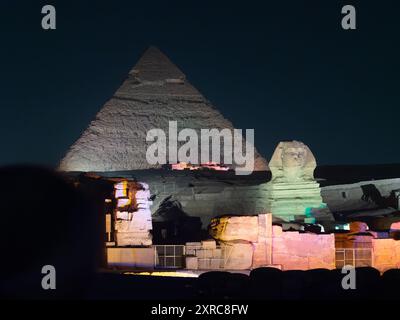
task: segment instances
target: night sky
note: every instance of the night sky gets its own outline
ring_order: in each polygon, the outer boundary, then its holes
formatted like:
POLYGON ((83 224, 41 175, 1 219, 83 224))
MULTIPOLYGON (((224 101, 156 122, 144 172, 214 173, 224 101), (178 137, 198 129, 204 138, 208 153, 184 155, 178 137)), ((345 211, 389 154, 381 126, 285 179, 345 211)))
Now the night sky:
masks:
POLYGON ((400 6, 394 1, 250 1, 130 1, 34 1, 2 0, 0 6, 1 67, 0 88, 0 165, 18 163, 32 163, 56 166, 61 158, 123 81, 144 50, 150 45, 158 46, 186 75, 189 81, 197 88, 238 128, 255 128, 256 148, 268 161, 277 143, 282 140, 300 140, 310 146, 319 164, 364 164, 400 162, 400 92, 399 87, 400 65, 400 6), (57 12, 57 30, 47 32, 41 28, 41 7, 46 4, 55 5, 57 12), (357 30, 344 31, 341 27, 341 7, 346 4, 354 4, 357 11, 357 30))

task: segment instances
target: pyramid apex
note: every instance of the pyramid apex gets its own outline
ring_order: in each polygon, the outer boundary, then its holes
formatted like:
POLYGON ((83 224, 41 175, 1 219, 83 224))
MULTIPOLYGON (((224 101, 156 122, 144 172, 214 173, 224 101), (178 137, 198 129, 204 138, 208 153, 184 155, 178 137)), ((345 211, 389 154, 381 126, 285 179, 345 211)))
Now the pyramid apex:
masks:
POLYGON ((139 81, 154 81, 177 80, 184 80, 185 76, 183 72, 157 47, 152 45, 147 48, 137 63, 134 67, 130 72, 130 74, 135 76, 139 81))
POLYGON ((155 50, 161 52, 161 51, 158 47, 154 45, 150 45, 146 50, 146 51, 151 50, 155 50))
POLYGON ((157 46, 151 45, 147 47, 144 51, 141 56, 142 57, 146 55, 150 55, 157 54, 164 55, 165 57, 165 55, 157 46))

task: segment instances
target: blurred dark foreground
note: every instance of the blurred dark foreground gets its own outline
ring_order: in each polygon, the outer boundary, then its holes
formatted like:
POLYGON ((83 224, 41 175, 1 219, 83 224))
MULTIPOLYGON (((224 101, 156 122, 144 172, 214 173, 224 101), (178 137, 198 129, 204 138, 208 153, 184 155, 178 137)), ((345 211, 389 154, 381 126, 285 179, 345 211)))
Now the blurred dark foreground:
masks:
POLYGON ((400 270, 389 270, 382 275, 374 268, 357 268, 356 273, 356 290, 344 290, 341 285, 344 275, 338 270, 281 271, 273 268, 261 268, 253 270, 249 276, 237 273, 219 272, 209 272, 202 274, 197 278, 182 278, 126 275, 99 271, 104 265, 104 229, 103 208, 104 194, 110 191, 109 186, 90 181, 78 187, 74 185, 59 174, 44 168, 14 166, 0 169, 0 228, 1 232, 0 291, 0 299, 118 299, 165 300, 216 299, 297 300, 310 299, 314 300, 399 299, 400 277, 400 270), (56 271, 56 290, 44 290, 41 285, 44 275, 41 271, 44 265, 53 265, 56 271))

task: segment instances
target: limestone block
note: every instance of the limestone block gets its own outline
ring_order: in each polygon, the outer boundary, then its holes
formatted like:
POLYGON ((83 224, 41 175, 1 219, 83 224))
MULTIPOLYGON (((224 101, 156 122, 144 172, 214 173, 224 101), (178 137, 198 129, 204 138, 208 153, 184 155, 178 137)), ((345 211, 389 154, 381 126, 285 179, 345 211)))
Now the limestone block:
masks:
POLYGON ((150 196, 150 191, 148 190, 138 190, 137 192, 136 190, 135 197, 137 199, 146 199, 146 200, 150 198, 151 194, 150 196))
POLYGON ((203 250, 205 251, 205 258, 213 258, 213 253, 215 249, 207 249, 203 250))
POLYGON ((399 242, 392 239, 373 239, 372 242, 373 253, 372 262, 372 266, 383 272, 389 269, 398 268, 400 264, 399 246, 399 242))
POLYGON ((196 255, 196 251, 201 249, 202 247, 201 242, 187 242, 185 245, 185 249, 186 255, 196 255))
POLYGON ((283 235, 283 231, 281 226, 275 225, 272 226, 272 231, 273 237, 281 237, 283 235))
POLYGON ((201 242, 186 242, 185 245, 187 247, 198 247, 199 250, 201 247, 201 242))
POLYGON ((203 259, 206 258, 206 251, 208 250, 201 249, 197 249, 199 250, 195 250, 195 254, 199 259, 203 259))
POLYGON ((298 231, 287 231, 283 233, 283 237, 286 239, 291 239, 296 240, 300 238, 300 235, 298 231))
POLYGON ((123 212, 117 211, 116 214, 116 218, 118 219, 125 220, 129 220, 129 222, 132 218, 132 213, 128 212, 123 212))
POLYGON ((129 231, 130 220, 117 220, 115 223, 115 228, 116 232, 125 232, 129 231))
POLYGON ((186 256, 185 260, 186 264, 186 269, 190 269, 197 270, 199 266, 198 265, 198 258, 196 257, 192 257, 186 256))
MULTIPOLYGON (((333 234, 325 235, 321 235, 310 233, 288 232, 282 232, 280 237, 273 237, 273 252, 272 263, 282 265, 283 270, 304 270, 316 268, 327 268, 331 269, 335 267, 335 239, 333 234)), ((257 247, 256 245, 255 255, 257 251, 257 247)), ((253 259, 256 264, 257 260, 253 259)), ((280 230, 277 227, 276 230, 280 230)))
POLYGON ((195 256, 196 254, 196 250, 194 249, 189 248, 185 248, 185 255, 188 256, 195 256))
POLYGON ((199 250, 195 250, 195 255, 199 258, 212 258, 213 256, 213 249, 197 249, 199 250))
POLYGON ((330 269, 334 269, 335 267, 335 257, 333 253, 332 255, 321 257, 315 256, 311 256, 307 259, 309 259, 309 269, 323 268, 330 269))
MULTIPOLYGON (((309 256, 322 256, 325 252, 329 252, 335 249, 332 247, 320 242, 316 239, 316 241, 314 242, 309 242, 307 245, 307 252, 309 256)), ((334 240, 332 240, 332 243, 334 243, 334 240)), ((318 237, 317 235, 316 238, 318 237)))
POLYGON ((400 222, 394 222, 393 224, 392 222, 390 229, 393 230, 400 230, 400 222))
POLYGON ((212 250, 212 258, 221 258, 222 252, 223 251, 219 248, 212 250))
POLYGON ((133 212, 133 217, 129 227, 131 230, 140 229, 138 230, 147 229, 151 230, 152 228, 152 224, 151 213, 150 209, 138 209, 137 211, 133 212))
POLYGON ((154 258, 154 248, 107 248, 107 261, 109 266, 128 267, 154 268, 155 263, 154 258))
POLYGON ((223 241, 244 240, 254 242, 258 242, 258 229, 259 229, 257 216, 225 216, 227 217, 213 218, 210 225, 210 233, 215 239, 223 241))
POLYGON ((268 248, 266 244, 267 243, 253 243, 254 248, 253 257, 252 268, 255 268, 268 265, 272 262, 270 261, 269 260, 268 248))
POLYGON ((116 212, 117 221, 115 222, 116 242, 117 246, 146 246, 151 245, 152 239, 151 235, 149 231, 152 230, 152 217, 150 207, 153 201, 149 201, 150 193, 147 183, 135 182, 125 180, 115 184, 113 188, 125 197, 118 200, 119 206, 127 206, 128 208, 116 212), (130 205, 136 203, 138 208, 137 209, 130 205))
POLYGON ((219 258, 211 258, 210 261, 210 269, 219 269, 221 268, 222 260, 219 258))
POLYGON ((308 257, 302 257, 293 255, 283 254, 273 254, 273 264, 277 264, 282 266, 282 270, 305 270, 309 269, 308 257))
POLYGON ((118 246, 150 246, 152 243, 152 237, 150 233, 151 232, 146 231, 142 232, 136 231, 134 232, 116 232, 116 242, 118 246))
POLYGON ((140 199, 136 199, 136 203, 139 204, 145 204, 152 205, 153 203, 154 202, 147 199, 142 199, 138 198, 140 199))
POLYGON ((123 208, 131 204, 131 199, 127 198, 119 198, 117 201, 117 207, 119 208, 123 208))
POLYGON ((264 242, 269 240, 272 236, 272 214, 259 214, 258 217, 258 238, 257 242, 264 242))
POLYGON ((211 269, 211 259, 207 258, 199 258, 198 261, 198 269, 207 270, 211 269))
POLYGON ((324 255, 322 259, 324 263, 328 264, 329 265, 333 264, 334 268, 336 263, 335 254, 335 250, 334 248, 330 250, 329 249, 329 253, 328 250, 325 255, 324 255))
POLYGON ((285 239, 281 238, 273 238, 273 251, 276 252, 287 252, 286 243, 285 239))
POLYGON ((375 249, 375 255, 378 256, 390 256, 395 255, 395 250, 392 250, 395 248, 389 247, 380 247, 378 251, 378 248, 375 249))
POLYGON ((205 249, 216 249, 216 241, 212 239, 208 240, 201 241, 202 248, 205 249))
POLYGON ((303 254, 308 255, 306 254, 310 251, 311 247, 312 244, 302 241, 301 240, 300 236, 298 239, 287 239, 286 242, 286 248, 288 252, 293 253, 298 253, 299 255, 303 253, 303 254))
POLYGON ((380 265, 390 265, 395 266, 397 262, 395 258, 396 257, 394 257, 390 255, 382 255, 378 254, 380 255, 375 255, 374 260, 374 264, 379 266, 380 265))
POLYGON ((243 270, 250 269, 252 265, 253 255, 253 248, 252 244, 246 241, 234 240, 236 241, 231 241, 222 243, 221 246, 225 258, 224 263, 224 269, 237 270, 243 270))
POLYGON ((137 206, 137 208, 142 209, 146 209, 150 208, 150 204, 148 203, 138 203, 137 206))

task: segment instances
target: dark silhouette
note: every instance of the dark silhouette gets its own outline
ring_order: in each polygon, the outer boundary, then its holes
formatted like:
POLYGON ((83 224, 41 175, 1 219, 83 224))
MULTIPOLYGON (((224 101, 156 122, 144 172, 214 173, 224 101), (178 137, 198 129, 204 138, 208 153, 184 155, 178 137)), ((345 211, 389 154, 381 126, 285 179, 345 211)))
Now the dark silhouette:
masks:
POLYGON ((249 275, 219 271, 206 272, 195 278, 178 278, 168 277, 134 276, 101 271, 100 267, 104 264, 104 200, 112 191, 112 184, 97 177, 88 175, 66 178, 50 170, 41 168, 14 166, 0 169, 0 204, 2 240, 0 246, 2 257, 0 268, 0 298, 5 299, 180 299, 204 299, 311 300, 400 299, 397 293, 400 282, 400 270, 388 270, 382 276, 375 268, 365 267, 356 269, 356 290, 344 290, 341 285, 344 274, 339 270, 318 269, 306 271, 283 271, 273 268, 260 268, 252 270, 249 275), (53 265, 56 269, 56 290, 43 290, 41 283, 43 276, 41 270, 44 265, 53 265))
POLYGON ((183 244, 187 242, 199 241, 207 237, 202 229, 202 225, 200 217, 193 217, 188 215, 184 211, 180 202, 170 196, 169 196, 163 200, 156 211, 153 216, 153 244, 183 244))
POLYGON ((103 240, 101 230, 101 220, 95 206, 87 194, 67 182, 62 176, 48 169, 32 167, 14 166, 0 169, 0 225, 2 236, 0 247, 2 254, 2 260, 0 266, 0 294, 2 298, 54 299, 61 298, 81 298, 85 297, 101 258, 101 251, 103 240), (43 290, 41 283, 44 276, 41 272, 43 265, 53 265, 56 270, 56 290, 43 290))
POLYGON ((379 208, 383 208, 386 207, 385 204, 385 200, 382 196, 380 192, 376 187, 374 184, 365 184, 367 185, 362 185, 361 188, 363 192, 363 194, 361 198, 363 201, 371 201, 375 203, 379 208))

